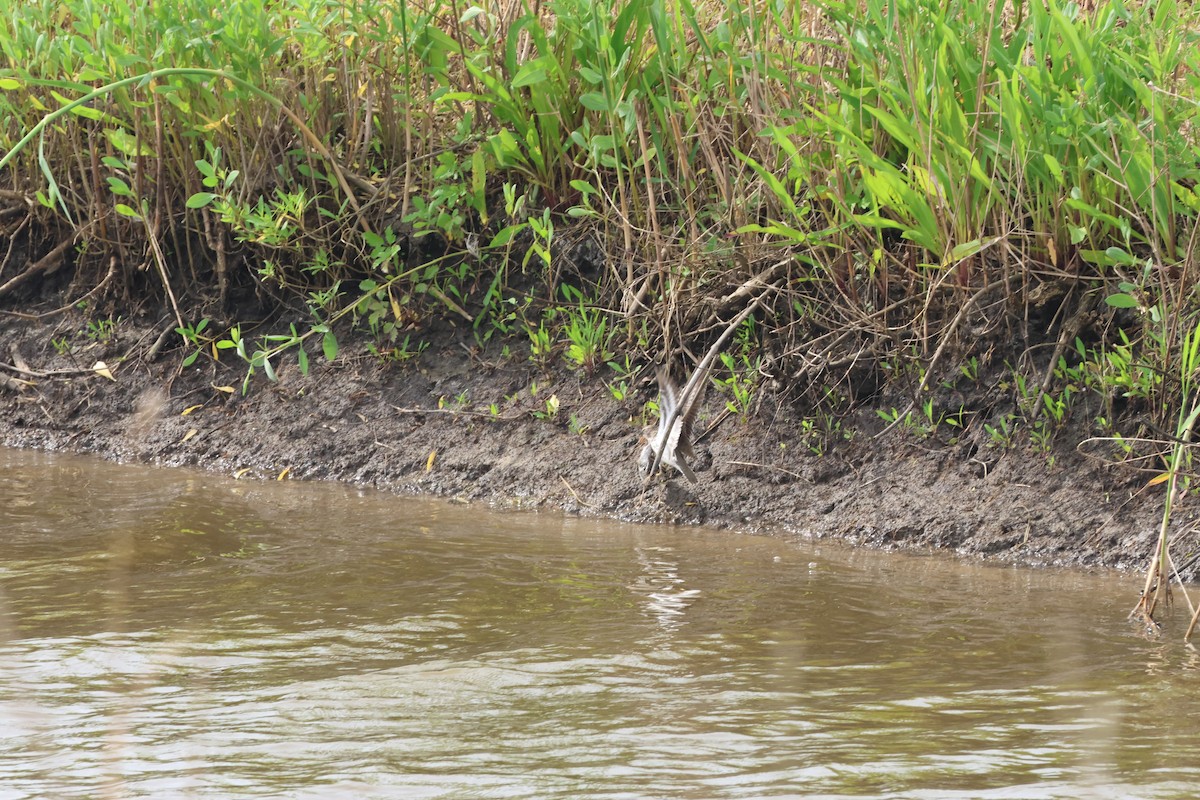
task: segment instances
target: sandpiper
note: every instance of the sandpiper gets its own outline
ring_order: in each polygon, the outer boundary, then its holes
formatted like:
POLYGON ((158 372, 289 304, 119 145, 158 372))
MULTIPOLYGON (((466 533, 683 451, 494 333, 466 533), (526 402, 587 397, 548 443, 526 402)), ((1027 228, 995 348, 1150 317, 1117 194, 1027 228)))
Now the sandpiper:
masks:
POLYGON ((660 418, 653 436, 645 435, 646 443, 639 454, 638 465, 647 482, 664 462, 682 473, 691 483, 696 483, 696 476, 685 459, 695 457, 691 444, 692 430, 716 355, 733 332, 761 303, 765 293, 760 295, 729 323, 698 364, 683 390, 679 392, 665 367, 658 367, 657 376, 660 390, 659 403, 660 418))
POLYGON ((653 436, 647 436, 647 441, 640 454, 638 464, 642 474, 648 477, 657 461, 671 466, 681 473, 692 483, 696 483, 697 477, 685 459, 695 457, 691 445, 692 429, 703 395, 708 373, 712 366, 712 361, 695 371, 681 393, 670 377, 667 369, 661 366, 656 370, 659 387, 659 423, 653 436))

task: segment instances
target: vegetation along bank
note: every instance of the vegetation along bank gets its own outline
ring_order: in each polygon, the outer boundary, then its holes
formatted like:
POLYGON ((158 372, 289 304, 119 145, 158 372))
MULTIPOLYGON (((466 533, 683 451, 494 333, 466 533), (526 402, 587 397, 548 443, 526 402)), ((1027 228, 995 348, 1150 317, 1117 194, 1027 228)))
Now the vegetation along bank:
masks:
POLYGON ((1193 428, 1200 411, 1197 241, 1200 50, 1193 4, 835 0, 773 3, 595 0, 327 4, 316 0, 177 0, 137 7, 100 0, 0 0, 0 392, 2 441, 263 475, 340 479, 532 507, 829 535, 882 545, 946 547, 1032 563, 1100 564, 1148 569, 1140 613, 1160 610, 1168 573, 1195 573, 1193 428), (697 485, 669 470, 646 485, 636 467, 640 432, 658 416, 654 363, 667 365, 682 384, 732 319, 754 306, 719 350, 697 425, 697 485))

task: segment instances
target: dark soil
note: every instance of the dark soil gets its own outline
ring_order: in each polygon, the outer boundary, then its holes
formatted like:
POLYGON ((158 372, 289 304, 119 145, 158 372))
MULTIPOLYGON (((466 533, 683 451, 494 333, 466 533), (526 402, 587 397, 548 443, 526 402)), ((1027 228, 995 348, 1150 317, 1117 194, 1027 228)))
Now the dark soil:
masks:
MULTIPOLYGON (((556 510, 642 522, 698 524, 783 535, 834 537, 865 546, 913 549, 934 548, 1026 564, 1143 568, 1150 555, 1162 514, 1163 486, 1144 489, 1148 476, 1081 455, 1069 444, 1048 456, 1025 445, 993 448, 976 423, 963 432, 946 426, 924 439, 898 425, 890 430, 871 408, 843 421, 853 440, 833 442, 820 457, 810 452, 804 409, 763 389, 751 414, 726 416, 697 446, 699 483, 694 486, 675 473, 644 484, 636 466, 643 403, 655 395, 652 370, 644 370, 623 403, 614 399, 600 376, 590 378, 561 366, 539 370, 521 353, 502 359, 500 344, 481 353, 470 330, 423 331, 430 348, 413 361, 384 363, 346 333, 334 364, 314 353, 310 375, 302 376, 293 357, 278 368, 278 383, 256 374, 245 397, 240 392, 245 365, 226 350, 219 364, 205 354, 191 368, 179 369, 186 351, 172 332, 161 352, 150 355, 161 334, 173 327, 169 317, 120 320, 108 338, 88 332, 89 315, 75 312, 43 322, 10 315, 0 316, 0 362, 23 364, 42 378, 0 367, 0 377, 29 378, 34 386, 0 388, 0 443, 11 446, 94 453, 114 460, 196 466, 249 479, 343 480, 400 493, 433 494, 505 507, 556 510), (90 371, 96 360, 113 367, 115 381, 90 371), (546 400, 557 397, 558 414, 545 418, 546 400)), ((711 389, 698 428, 702 431, 719 418, 725 399, 711 389)), ((1173 528, 1189 531, 1196 512, 1190 502, 1175 513, 1173 528)), ((1079 441, 1066 432, 1059 441, 1079 441)))

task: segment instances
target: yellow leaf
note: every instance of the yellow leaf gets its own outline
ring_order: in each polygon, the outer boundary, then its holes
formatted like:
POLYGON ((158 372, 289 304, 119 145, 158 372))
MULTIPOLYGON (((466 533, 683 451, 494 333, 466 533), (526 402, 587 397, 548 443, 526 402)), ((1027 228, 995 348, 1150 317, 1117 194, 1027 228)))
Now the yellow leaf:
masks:
POLYGON ((218 386, 214 384, 210 384, 211 387, 217 391, 229 394, 233 394, 236 390, 231 386, 218 386))
POLYGON ((198 433, 198 430, 194 428, 188 430, 184 437, 180 440, 180 444, 185 443, 192 438, 198 433))
POLYGON ((277 481, 281 481, 285 480, 288 476, 290 472, 290 466, 283 469, 277 477, 277 481))
POLYGON ((203 407, 203 404, 197 404, 189 407, 185 409, 181 412, 181 416, 186 416, 199 409, 203 407))
POLYGON ((247 473, 253 469, 251 467, 247 467, 236 471, 233 475, 234 479, 239 479, 247 473))
POLYGON ((1161 473, 1147 482, 1146 487, 1154 486, 1165 482, 1170 479, 1170 473, 1161 473))
POLYGON ((116 380, 107 364, 103 361, 98 361, 91 367, 96 374, 114 381, 116 380))
POLYGON ((425 470, 427 473, 431 471, 436 457, 437 453, 436 449, 431 451, 427 459, 425 470))
POLYGON ((220 119, 214 120, 207 124, 202 126, 202 130, 212 130, 226 126, 228 119, 228 114, 220 119))

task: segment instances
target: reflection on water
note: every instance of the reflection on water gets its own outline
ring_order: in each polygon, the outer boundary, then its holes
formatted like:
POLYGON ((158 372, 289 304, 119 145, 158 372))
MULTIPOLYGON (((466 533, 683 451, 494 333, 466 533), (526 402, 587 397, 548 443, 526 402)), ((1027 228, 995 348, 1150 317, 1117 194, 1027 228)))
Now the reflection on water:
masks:
POLYGON ((0 450, 0 799, 31 797, 759 798, 772 797, 1039 798, 1194 797, 1200 788, 1193 748, 1200 703, 1196 655, 1175 640, 1144 640, 1124 620, 1134 581, 856 552, 784 540, 485 511, 318 484, 236 482, 196 473, 115 466, 95 460, 0 450))

